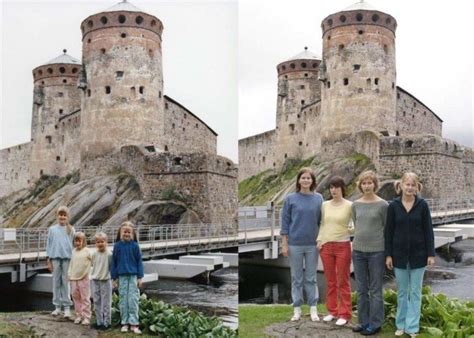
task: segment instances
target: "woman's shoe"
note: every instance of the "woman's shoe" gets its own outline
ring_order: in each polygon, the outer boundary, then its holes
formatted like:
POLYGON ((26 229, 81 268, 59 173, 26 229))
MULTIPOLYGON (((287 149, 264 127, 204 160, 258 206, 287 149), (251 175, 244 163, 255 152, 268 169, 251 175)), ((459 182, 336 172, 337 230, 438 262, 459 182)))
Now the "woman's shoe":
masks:
POLYGON ((291 319, 291 321, 299 321, 301 317, 301 308, 299 307, 294 307, 294 313, 291 319))
POLYGON ((326 315, 323 319, 323 321, 328 322, 329 322, 335 319, 336 317, 331 314, 326 315))
POLYGON ((72 315, 71 316, 71 312, 69 308, 65 308, 63 317, 67 319, 71 319, 72 315))
POLYGON ((81 317, 76 317, 74 321, 74 324, 80 324, 82 320, 81 317))
POLYGON ((338 326, 343 326, 348 323, 348 320, 347 320, 343 318, 339 318, 336 322, 335 324, 338 326))
POLYGON ((142 333, 138 326, 131 326, 131 330, 130 331, 136 334, 140 334, 142 333))
POLYGON ((61 310, 60 308, 56 308, 52 313, 51 311, 51 315, 54 316, 59 316, 61 314, 61 310))
POLYGON ((363 325, 359 324, 358 324, 352 328, 352 331, 355 332, 360 332, 364 330, 368 327, 368 324, 363 325))
POLYGON ((403 336, 405 332, 404 331, 404 330, 397 329, 395 332, 395 336, 403 336))
POLYGON ((409 333, 410 337, 417 337, 418 335, 418 333, 410 333, 410 335, 409 333))
POLYGON ((90 325, 90 323, 89 319, 83 319, 83 322, 82 320, 81 324, 86 326, 90 325))
POLYGON ((317 312, 317 307, 315 306, 311 306, 310 309, 310 315, 311 319, 313 322, 316 321, 320 321, 320 319, 317 312))
POLYGON ((123 325, 121 329, 121 332, 128 332, 129 328, 129 326, 127 325, 123 325))
POLYGON ((376 328, 372 328, 370 325, 362 331, 360 333, 365 336, 373 335, 377 333, 381 330, 381 327, 376 328))

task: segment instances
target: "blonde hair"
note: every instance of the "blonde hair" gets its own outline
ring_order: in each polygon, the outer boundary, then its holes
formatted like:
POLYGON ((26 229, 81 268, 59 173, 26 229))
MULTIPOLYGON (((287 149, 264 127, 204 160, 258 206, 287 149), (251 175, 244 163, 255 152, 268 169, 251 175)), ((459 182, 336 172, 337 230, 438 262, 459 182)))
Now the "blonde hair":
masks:
POLYGON ((415 184, 417 191, 417 193, 421 192, 423 186, 420 182, 418 175, 412 172, 406 172, 402 175, 401 179, 394 182, 394 185, 396 193, 399 194, 402 192, 401 185, 404 182, 409 179, 412 179, 415 184))
POLYGON ((76 232, 74 236, 74 241, 76 241, 76 239, 80 238, 82 243, 81 249, 87 246, 87 240, 86 236, 84 232, 76 232))
POLYGON ((132 230, 132 239, 137 242, 136 230, 134 225, 133 223, 129 221, 126 221, 122 223, 118 230, 117 234, 116 241, 120 241, 121 240, 121 236, 122 228, 125 227, 130 227, 132 230))
POLYGON ((107 237, 106 233, 102 232, 97 232, 99 233, 96 233, 94 237, 96 239, 94 240, 101 239, 102 239, 106 241, 107 243, 107 237))
POLYGON ((363 193, 362 186, 362 182, 367 179, 370 179, 374 184, 374 192, 377 191, 377 190, 379 186, 379 182, 377 177, 374 171, 370 170, 366 170, 359 175, 357 183, 357 187, 360 192, 363 193))
MULTIPOLYGON (((64 206, 60 206, 57 211, 56 214, 58 217, 60 214, 64 214, 68 217, 68 221, 69 221, 70 215, 70 211, 68 207, 63 205, 64 206)), ((68 222, 67 226, 66 224, 67 230, 66 228, 68 235, 71 235, 73 228, 73 226, 68 222)))

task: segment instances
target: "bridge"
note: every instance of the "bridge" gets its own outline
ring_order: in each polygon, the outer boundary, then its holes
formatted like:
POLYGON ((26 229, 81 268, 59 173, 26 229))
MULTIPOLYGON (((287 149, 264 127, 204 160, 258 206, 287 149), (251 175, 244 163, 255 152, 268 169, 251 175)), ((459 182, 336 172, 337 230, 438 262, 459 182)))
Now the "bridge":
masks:
MULTIPOLYGON (((236 225, 228 224, 174 224, 170 225, 139 225, 136 229, 138 240, 144 260, 156 258, 194 253, 205 253, 210 251, 237 248, 239 244, 239 236, 236 225)), ((27 228, 23 229, 0 229, 0 274, 11 273, 11 283, 23 282, 40 272, 47 270, 46 257, 46 244, 48 229, 40 229, 27 228)), ((78 228, 74 230, 85 232, 89 247, 93 248, 95 234, 102 231, 108 235, 109 250, 113 247, 117 236, 118 226, 114 227, 90 227, 78 228)))
MULTIPOLYGON (((281 251, 280 230, 280 219, 281 207, 273 205, 270 203, 266 206, 239 207, 239 236, 243 238, 239 247, 239 254, 254 253, 259 255, 263 254, 263 261, 258 258, 259 262, 265 261, 266 265, 286 266, 288 262, 280 256, 281 251)), ((430 207, 435 236, 435 247, 438 248, 469 237, 474 238, 474 221, 469 224, 455 224, 458 222, 470 220, 474 220, 474 199, 469 199, 462 202, 456 202, 446 199, 426 199, 430 207)), ((241 254, 240 261, 244 262, 247 260, 241 254)), ((318 267, 323 267, 319 263, 318 267)))

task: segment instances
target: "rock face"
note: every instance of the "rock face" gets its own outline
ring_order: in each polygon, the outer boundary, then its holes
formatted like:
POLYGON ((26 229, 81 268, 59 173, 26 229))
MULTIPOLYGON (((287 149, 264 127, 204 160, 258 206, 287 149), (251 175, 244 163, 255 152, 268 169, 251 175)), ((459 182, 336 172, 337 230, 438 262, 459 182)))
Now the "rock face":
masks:
POLYGON ((360 333, 353 333, 350 326, 348 325, 341 327, 335 325, 334 322, 330 323, 326 323, 322 321, 318 322, 313 322, 308 319, 304 318, 297 322, 287 322, 274 324, 266 328, 265 329, 265 334, 270 337, 289 338, 294 337, 333 338, 338 338, 361 337, 360 333))
POLYGON ((70 222, 77 227, 108 226, 118 225, 127 219, 136 224, 166 224, 199 223, 200 219, 194 211, 188 208, 186 204, 180 201, 168 200, 144 200, 140 187, 134 177, 127 174, 117 174, 115 175, 101 176, 79 181, 77 176, 69 176, 65 178, 49 177, 43 177, 32 190, 18 192, 17 194, 1 200, 0 207, 1 214, 0 223, 1 227, 10 227, 45 228, 56 222, 56 211, 60 205, 67 205, 71 212, 70 222))

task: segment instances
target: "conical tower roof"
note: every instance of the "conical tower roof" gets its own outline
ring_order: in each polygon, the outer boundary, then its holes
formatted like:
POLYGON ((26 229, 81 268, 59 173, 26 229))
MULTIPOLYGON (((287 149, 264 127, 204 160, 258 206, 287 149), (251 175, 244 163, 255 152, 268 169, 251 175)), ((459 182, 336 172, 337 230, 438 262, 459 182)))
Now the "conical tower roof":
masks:
POLYGON ((66 49, 64 49, 62 54, 55 58, 43 64, 43 65, 56 64, 75 64, 80 65, 81 63, 81 61, 75 58, 68 54, 66 49))
POLYGON ((342 10, 343 11, 363 10, 379 11, 379 10, 375 8, 370 4, 366 2, 363 0, 360 1, 342 10))
POLYGON ((313 51, 308 50, 308 47, 305 47, 303 51, 296 55, 292 57, 285 61, 298 60, 306 59, 313 60, 321 60, 321 57, 315 53, 311 52, 313 51))
POLYGON ((145 13, 144 11, 132 4, 128 2, 126 1, 128 0, 124 0, 107 9, 102 12, 106 12, 125 11, 136 12, 141 12, 145 13))

